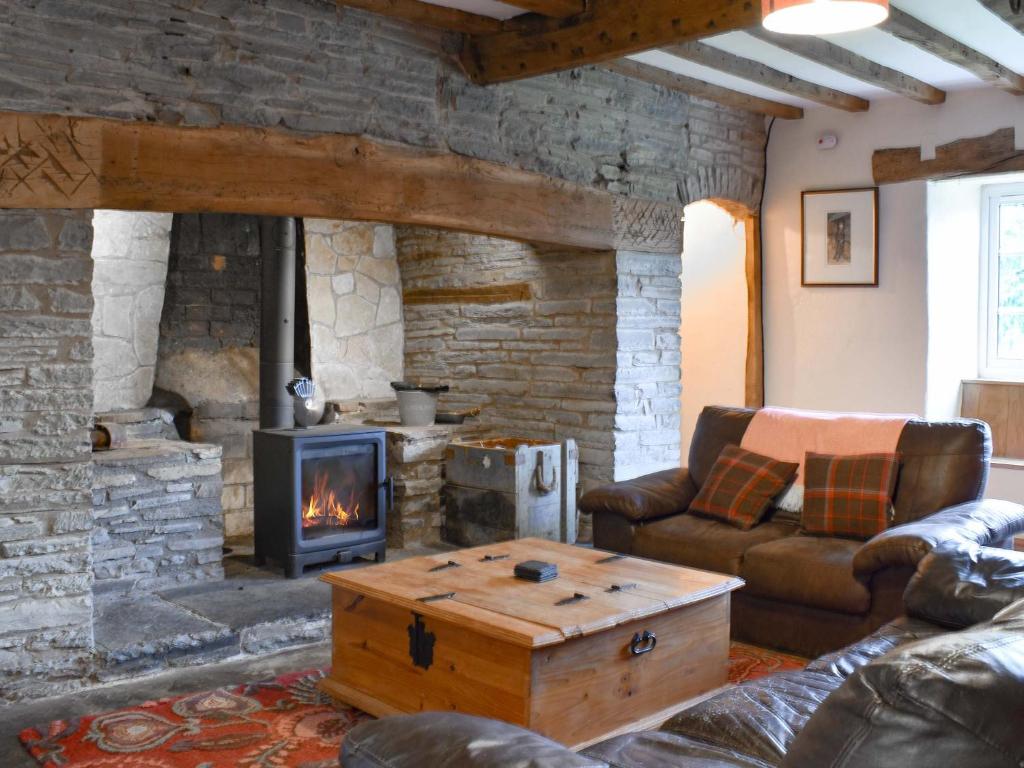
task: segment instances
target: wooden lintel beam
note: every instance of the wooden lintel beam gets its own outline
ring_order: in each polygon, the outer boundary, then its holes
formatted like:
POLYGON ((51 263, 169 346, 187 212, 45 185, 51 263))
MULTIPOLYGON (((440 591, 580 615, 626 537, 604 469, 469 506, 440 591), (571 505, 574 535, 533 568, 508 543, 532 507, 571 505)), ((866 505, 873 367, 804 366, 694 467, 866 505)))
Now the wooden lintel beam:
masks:
POLYGON ((612 60, 625 55, 761 24, 760 2, 753 0, 647 0, 641 3, 634 0, 590 0, 585 13, 563 20, 544 20, 545 23, 516 26, 498 34, 471 36, 463 47, 461 61, 464 69, 475 82, 483 84, 511 81, 612 60))
POLYGON ((1005 22, 1024 34, 1024 9, 1020 12, 1014 12, 1010 5, 1009 0, 980 0, 981 4, 1005 22))
POLYGON ((936 148, 934 160, 921 160, 921 147, 894 148, 877 150, 873 155, 872 162, 874 179, 877 184, 949 178, 968 174, 1008 172, 1024 170, 1024 151, 1015 149, 1015 128, 1006 128, 981 137, 962 139, 936 148))
MULTIPOLYGON (((989 57, 977 51, 895 7, 891 7, 889 19, 880 26, 884 31, 897 38, 968 71, 980 79, 997 87, 1018 95, 1024 94, 1024 77, 1010 70, 989 57)), ((1004 0, 1003 4, 1008 8, 1010 4, 1004 0)))
POLYGON ((783 92, 828 106, 852 112, 867 111, 871 104, 865 99, 798 78, 753 60, 741 57, 699 42, 663 47, 664 52, 783 92))
POLYGON ((382 15, 396 18, 433 28, 470 34, 491 34, 499 32, 502 28, 501 21, 485 16, 414 0, 336 0, 337 6, 357 8, 382 15))
POLYGON ((944 103, 946 96, 945 92, 927 83, 873 61, 821 38, 802 35, 786 35, 770 32, 759 27, 752 27, 746 32, 782 49, 862 81, 926 104, 932 105, 944 103))
POLYGON ((802 119, 804 111, 799 107, 765 99, 708 83, 703 81, 629 59, 619 59, 598 66, 624 76, 650 83, 672 90, 716 102, 727 106, 786 119, 802 119))
POLYGON ((586 5, 585 0, 507 0, 507 4, 535 13, 550 17, 563 18, 577 15, 585 11, 586 5))
POLYGON ((151 123, 20 113, 0 113, 0 208, 55 208, 190 212, 222 212, 360 220, 437 227, 512 239, 595 249, 623 249, 677 254, 681 247, 680 206, 613 195, 605 191, 494 163, 440 151, 382 143, 362 137, 338 134, 308 135, 275 130, 238 127, 192 128, 151 123))

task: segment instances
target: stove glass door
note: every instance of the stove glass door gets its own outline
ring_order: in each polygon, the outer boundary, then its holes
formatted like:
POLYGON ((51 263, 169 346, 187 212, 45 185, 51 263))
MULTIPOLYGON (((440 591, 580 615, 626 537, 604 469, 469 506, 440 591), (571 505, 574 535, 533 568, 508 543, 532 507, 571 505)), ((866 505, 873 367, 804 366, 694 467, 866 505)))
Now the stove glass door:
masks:
POLYGON ((374 530, 377 526, 377 505, 378 497, 376 444, 345 443, 332 446, 320 446, 303 449, 300 459, 301 469, 301 533, 304 540, 316 539, 351 531, 374 530))

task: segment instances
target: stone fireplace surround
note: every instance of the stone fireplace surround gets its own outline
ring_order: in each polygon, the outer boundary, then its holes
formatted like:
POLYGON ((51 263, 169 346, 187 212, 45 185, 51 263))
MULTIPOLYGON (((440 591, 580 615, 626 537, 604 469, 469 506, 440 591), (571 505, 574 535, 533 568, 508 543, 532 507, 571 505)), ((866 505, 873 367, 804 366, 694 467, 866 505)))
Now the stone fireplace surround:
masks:
MULTIPOLYGON (((17 309, 0 340, 14 366, 5 370, 4 413, 20 410, 20 422, 5 421, 4 463, 0 470, 0 576, 22 619, 6 628, 10 669, 25 668, 34 680, 9 676, 3 688, 8 699, 79 686, 92 670, 92 596, 220 577, 218 551, 224 524, 234 512, 236 531, 245 532, 247 512, 211 503, 231 499, 229 488, 251 483, 251 436, 255 412, 255 387, 257 292, 234 287, 233 321, 214 319, 217 288, 209 287, 209 301, 191 294, 179 321, 172 316, 182 305, 173 269, 187 257, 195 270, 205 263, 210 273, 256 272, 252 217, 182 215, 167 229, 130 220, 134 215, 84 212, 0 213, 0 227, 9 245, 0 254, 5 266, 4 299, 17 309), (102 374, 155 360, 155 386, 197 382, 199 392, 227 392, 231 397, 196 401, 195 444, 177 442, 167 427, 162 435, 137 434, 127 452, 91 455, 85 433, 98 401, 114 411, 129 412, 150 400, 146 385, 107 388, 102 374), (213 238, 217 247, 184 249, 170 236, 166 298, 157 334, 152 306, 138 312, 133 287, 156 294, 154 243, 141 244, 136 266, 130 247, 119 251, 116 269, 90 257, 94 236, 108 238, 110 223, 121 218, 124 232, 177 232, 194 225, 213 238), (126 533, 134 539, 132 554, 117 539, 126 533), (129 362, 112 353, 132 351, 129 362), (118 557, 131 567, 117 571, 118 557), (197 512, 185 514, 194 498, 197 512), (123 306, 109 298, 127 296, 123 306)), ((307 231, 307 284, 314 373, 332 396, 364 402, 387 392, 387 381, 404 376, 446 379, 454 386, 447 405, 484 409, 471 435, 508 434, 555 439, 572 436, 580 442, 582 483, 593 484, 676 463, 678 452, 678 256, 577 251, 411 227, 313 221, 307 231), (515 300, 474 299, 478 287, 515 286, 515 300), (386 290, 411 296, 404 306, 390 308, 386 290), (350 312, 357 299, 375 311, 350 312)), ((395 545, 437 542, 444 518, 436 503, 442 485, 441 454, 453 432, 443 428, 414 433, 396 431, 388 446, 398 471, 395 545)))
MULTIPOLYGON (((627 197, 681 206, 701 198, 726 198, 756 207, 760 186, 764 123, 756 117, 589 68, 489 89, 470 84, 442 55, 443 36, 318 0, 202 1, 169 12, 162 3, 110 0, 101 11, 85 4, 27 4, 0 0, 0 52, 13 61, 32 63, 7 72, 17 85, 0 95, 0 108, 189 126, 244 125, 362 136, 493 162, 627 197)), ((132 343, 132 371, 103 367, 104 349, 126 349, 122 313, 106 316, 106 300, 99 308, 105 342, 94 338, 92 276, 121 271, 92 260, 93 211, 55 209, 49 200, 45 210, 0 210, 0 602, 0 702, 74 689, 97 679, 93 599, 94 466, 86 432, 96 409, 94 380, 109 382, 105 394, 128 391, 161 368, 149 345, 132 343)), ((572 296, 570 285, 546 294, 543 265, 558 265, 558 250, 524 248, 516 283, 530 285, 529 301, 459 306, 457 312, 430 301, 405 306, 402 362, 407 373, 447 364, 463 366, 462 401, 482 403, 493 419, 540 430, 580 430, 583 482, 630 476, 673 452, 666 430, 678 410, 677 301, 678 258, 620 251, 594 254, 593 285, 607 296, 572 296), (605 328, 606 338, 553 338, 573 319, 605 328), (556 377, 568 353, 590 356, 558 390, 556 377), (553 426, 536 422, 539 411, 564 408, 570 415, 553 426), (522 325, 524 305, 551 324, 522 325), (607 338, 607 323, 615 325, 615 342, 607 338)), ((197 424, 224 448, 224 486, 239 507, 227 509, 227 525, 245 524, 246 445, 237 428, 254 414, 246 397, 232 395, 197 409, 197 424)), ((466 286, 462 274, 424 251, 400 278, 424 281, 424 291, 466 286)), ((109 298, 150 291, 132 319, 152 310, 162 280, 146 280, 109 298)), ((255 361, 244 346, 217 345, 234 370, 244 370, 255 361)), ((331 291, 348 296, 347 278, 331 274, 331 291)), ((234 324, 235 318, 215 317, 189 322, 234 324)), ((218 325, 218 340, 231 338, 236 329, 218 325)), ((484 271, 469 269, 465 277, 483 281, 484 271)), ((154 231, 172 227, 165 213, 154 231)), ((476 247, 470 238, 449 251, 476 247)), ((159 271, 159 257, 143 271, 159 271)))
MULTIPOLYGON (((583 489, 639 469, 673 464, 678 455, 678 259, 667 256, 573 250, 421 228, 309 219, 305 221, 305 274, 313 377, 327 398, 385 421, 394 418, 394 408, 380 412, 381 403, 394 401, 389 382, 407 377, 452 383, 444 407, 483 409, 474 431, 558 441, 570 436, 580 442, 583 489)), ((95 218, 94 402, 114 411, 147 406, 156 386, 156 400, 192 409, 188 439, 222 448, 224 529, 227 537, 252 534, 252 436, 258 410, 259 218, 225 215, 169 216, 102 211, 95 218), (140 312, 138 295, 163 296, 162 278, 167 284, 162 313, 149 304, 140 312), (117 371, 132 386, 112 388, 103 375, 117 371), (140 367, 140 361, 155 361, 155 372, 140 367)), ((439 541, 442 523, 440 454, 452 430, 441 430, 430 450, 408 450, 409 431, 395 431, 392 440, 399 503, 390 540, 393 546, 439 541), (403 469, 402 455, 427 457, 403 469)))

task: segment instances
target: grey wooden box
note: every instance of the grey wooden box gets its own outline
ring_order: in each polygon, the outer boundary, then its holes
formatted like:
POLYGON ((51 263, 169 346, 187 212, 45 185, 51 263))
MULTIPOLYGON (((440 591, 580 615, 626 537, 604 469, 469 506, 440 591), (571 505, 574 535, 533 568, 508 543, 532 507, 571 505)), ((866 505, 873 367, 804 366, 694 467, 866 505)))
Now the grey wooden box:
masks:
POLYGON ((453 441, 446 450, 445 521, 445 540, 460 546, 473 546, 519 538, 535 537, 575 544, 577 532, 576 496, 578 481, 578 450, 574 439, 561 443, 520 439, 453 441))

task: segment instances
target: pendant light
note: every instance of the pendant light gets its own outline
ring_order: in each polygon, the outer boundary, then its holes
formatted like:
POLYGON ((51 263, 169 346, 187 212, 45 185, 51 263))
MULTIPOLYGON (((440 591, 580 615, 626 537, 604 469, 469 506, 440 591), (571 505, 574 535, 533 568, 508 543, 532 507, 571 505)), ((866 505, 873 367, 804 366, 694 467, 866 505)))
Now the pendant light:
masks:
POLYGON ((821 35, 852 31, 874 26, 886 20, 889 14, 889 0, 762 0, 763 26, 770 31, 788 34, 821 35))

